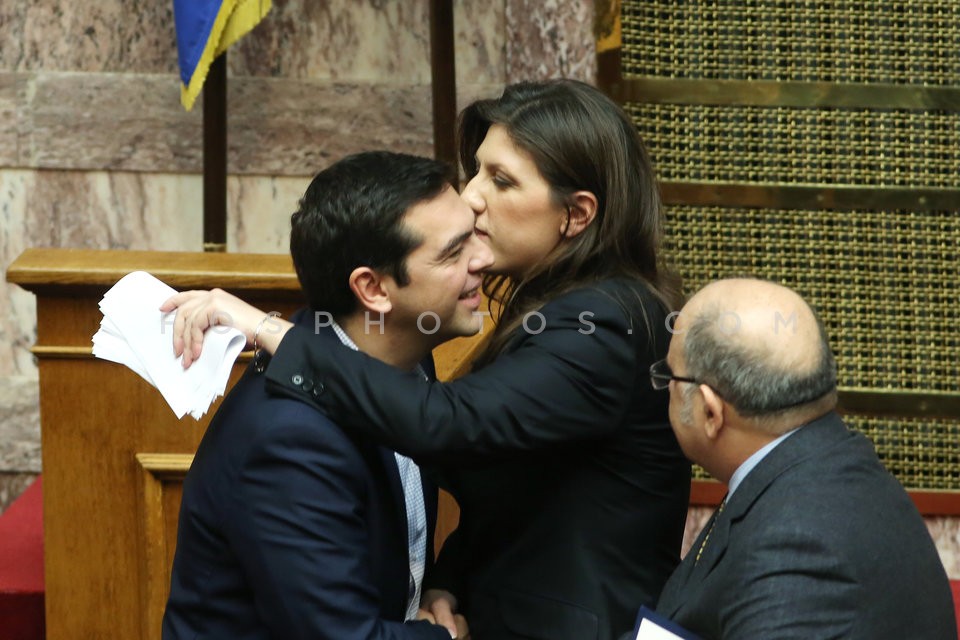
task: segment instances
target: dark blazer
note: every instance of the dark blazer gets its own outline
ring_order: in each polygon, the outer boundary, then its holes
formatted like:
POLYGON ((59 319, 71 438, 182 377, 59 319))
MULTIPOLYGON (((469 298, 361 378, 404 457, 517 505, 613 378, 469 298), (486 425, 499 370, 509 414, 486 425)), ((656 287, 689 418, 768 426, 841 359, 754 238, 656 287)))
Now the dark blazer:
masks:
MULTIPOLYGON (((405 503, 394 452, 345 433, 314 407, 300 401, 269 394, 264 387, 264 376, 251 365, 223 402, 203 438, 184 483, 170 595, 161 631, 164 640, 204 638, 209 639, 450 640, 446 630, 426 623, 403 623, 407 600, 409 570, 405 503)), ((436 490, 425 492, 429 524, 435 519, 436 490)))
POLYGON ((625 280, 611 280, 555 298, 518 330, 507 352, 479 371, 447 384, 428 383, 298 329, 287 334, 267 371, 269 387, 307 397, 291 380, 300 375, 322 385, 314 400, 346 427, 440 469, 442 484, 452 492, 461 507, 460 525, 445 544, 429 586, 448 589, 457 596, 476 640, 536 638, 547 640, 606 640, 630 625, 638 603, 654 603, 664 582, 678 561, 689 491, 689 464, 682 456, 667 420, 667 395, 652 391, 648 375, 649 364, 665 355, 669 340, 663 308, 645 288, 625 280))
POLYGON ((897 480, 882 467, 868 439, 847 429, 838 415, 831 413, 803 427, 780 444, 745 477, 716 520, 698 564, 693 561, 710 522, 665 588, 657 610, 705 639, 843 638, 848 639, 956 639, 957 630, 950 587, 938 554, 919 513, 897 480))

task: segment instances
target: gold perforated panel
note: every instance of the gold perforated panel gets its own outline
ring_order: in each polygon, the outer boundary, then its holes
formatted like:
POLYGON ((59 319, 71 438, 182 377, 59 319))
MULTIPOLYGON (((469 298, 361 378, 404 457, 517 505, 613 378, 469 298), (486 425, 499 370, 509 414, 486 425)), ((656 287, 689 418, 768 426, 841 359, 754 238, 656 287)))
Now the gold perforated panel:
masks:
POLYGON ((865 389, 889 389, 960 392, 960 260, 956 257, 960 241, 960 211, 913 212, 901 211, 861 211, 855 212, 739 209, 720 207, 668 206, 668 252, 685 278, 685 288, 691 292, 714 279, 746 274, 777 281, 797 290, 820 311, 838 359, 840 387, 865 389))
POLYGON ((664 181, 713 181, 760 184, 824 184, 958 188, 960 184, 960 113, 938 112, 695 105, 645 104, 629 103, 624 106, 637 125, 656 162, 659 176, 664 181))
POLYGON ((960 4, 954 0, 706 0, 679 2, 672 0, 641 0, 622 4, 623 51, 623 75, 668 78, 886 83, 926 85, 956 85, 960 79, 960 58, 956 55, 960 38, 960 4))
MULTIPOLYGON (((772 210, 679 206, 668 206, 668 251, 684 277, 686 291, 693 291, 714 279, 745 274, 778 281, 797 290, 817 309, 825 323, 838 362, 840 387, 960 393, 960 261, 956 256, 960 240, 960 211, 911 212, 907 211, 830 211, 772 210)), ((850 424, 865 431, 872 438, 884 463, 906 486, 916 489, 960 489, 960 420, 944 421, 848 416, 850 424)), ((707 477, 699 468, 696 477, 707 477)))
MULTIPOLYGON (((897 2, 847 0, 623 0, 621 75, 633 84, 626 107, 650 149, 660 178, 678 202, 715 203, 711 206, 668 203, 668 250, 690 293, 715 278, 747 274, 780 282, 797 290, 817 308, 825 322, 839 364, 840 386, 855 392, 883 391, 898 411, 909 393, 960 396, 960 106, 954 104, 960 83, 960 3, 956 0, 901 0, 897 2), (907 211, 885 201, 894 192, 912 195, 918 207, 929 207, 917 190, 937 190, 939 211, 907 211), (819 210, 804 208, 832 202, 831 188, 858 188, 865 201, 819 210), (800 187, 817 195, 801 203, 788 200, 800 187), (745 202, 780 208, 743 208, 745 202)), ((911 417, 909 410, 902 416, 847 415, 848 422, 871 437, 885 465, 914 490, 960 489, 960 414, 941 419, 911 417)))
POLYGON ((890 471, 900 478, 906 486, 937 490, 956 489, 960 484, 960 421, 872 418, 850 416, 848 422, 871 438, 879 455, 890 471))
MULTIPOLYGON (((956 258, 960 239, 960 211, 913 212, 905 211, 859 211, 855 212, 741 209, 721 207, 668 206, 668 250, 684 276, 688 292, 716 278, 747 274, 779 281, 798 290, 818 309, 826 325, 838 363, 841 386, 849 388, 960 392, 960 261, 956 258)), ((960 420, 928 420, 847 416, 848 422, 871 437, 884 464, 909 488, 921 490, 960 489, 960 420)), ((695 478, 709 477, 699 468, 695 469, 695 478)))
MULTIPOLYGON (((908 488, 918 490, 956 490, 960 485, 960 420, 924 420, 905 418, 884 418, 846 415, 845 420, 850 426, 860 431, 870 438, 879 456, 888 470, 892 473, 908 488)), ((709 479, 710 475, 698 466, 694 466, 694 478, 704 480, 709 479)))

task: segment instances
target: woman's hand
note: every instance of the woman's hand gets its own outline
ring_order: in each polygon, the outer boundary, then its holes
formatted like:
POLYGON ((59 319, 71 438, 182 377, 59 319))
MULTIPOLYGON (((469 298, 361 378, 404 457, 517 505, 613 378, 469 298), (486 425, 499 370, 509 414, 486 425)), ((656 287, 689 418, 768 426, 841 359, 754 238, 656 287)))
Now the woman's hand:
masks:
POLYGON ((277 317, 268 317, 267 313, 220 289, 214 289, 209 291, 188 291, 176 294, 164 302, 160 309, 163 313, 177 309, 173 327, 173 345, 175 356, 183 355, 183 368, 187 367, 200 356, 205 331, 211 327, 220 326, 233 327, 244 333, 248 345, 252 345, 258 326, 261 332, 256 336, 258 345, 271 353, 275 352, 283 336, 292 324, 277 317))

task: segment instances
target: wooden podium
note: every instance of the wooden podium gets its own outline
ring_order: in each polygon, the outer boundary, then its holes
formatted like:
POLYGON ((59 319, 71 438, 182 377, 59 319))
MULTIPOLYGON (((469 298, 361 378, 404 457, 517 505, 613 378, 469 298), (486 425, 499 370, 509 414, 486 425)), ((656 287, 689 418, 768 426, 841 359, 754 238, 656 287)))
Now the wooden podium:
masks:
MULTIPOLYGON (((37 295, 37 342, 32 352, 38 357, 44 505, 44 541, 46 632, 48 640, 158 639, 174 551, 182 482, 217 402, 199 423, 188 416, 178 421, 158 391, 126 367, 93 358, 91 338, 100 323, 99 299, 125 274, 138 270, 148 271, 177 290, 224 288, 265 309, 281 311, 286 317, 303 302, 289 256, 273 255, 32 249, 23 253, 7 270, 7 280, 37 295)), ((445 378, 467 359, 479 340, 454 340, 436 351, 438 374, 445 378)), ((448 497, 442 501, 438 537, 444 537, 456 523, 456 507, 448 497)), ((235 365, 230 384, 234 383, 250 359, 244 353, 235 365)))

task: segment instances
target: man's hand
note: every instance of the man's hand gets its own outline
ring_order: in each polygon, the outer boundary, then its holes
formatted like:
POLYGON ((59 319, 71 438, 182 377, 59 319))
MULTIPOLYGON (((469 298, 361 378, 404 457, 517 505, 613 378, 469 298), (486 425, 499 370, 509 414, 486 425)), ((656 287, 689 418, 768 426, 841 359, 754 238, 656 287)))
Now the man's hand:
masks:
POLYGON ((464 616, 457 614, 454 617, 457 629, 456 640, 470 640, 470 634, 468 625, 464 616))
MULTIPOLYGON (((451 631, 447 626, 447 630, 453 640, 470 640, 469 628, 465 618, 461 615, 457 614, 453 616, 455 631, 451 631)), ((422 608, 418 610, 417 619, 427 621, 435 625, 439 624, 431 611, 429 611, 422 608)))
POLYGON ((419 608, 417 613, 416 620, 419 621, 426 621, 436 625, 436 621, 432 613, 422 608, 419 608))
POLYGON ((421 611, 425 611, 434 618, 436 624, 443 625, 454 639, 463 640, 469 638, 469 631, 466 621, 462 615, 455 615, 458 600, 452 594, 446 591, 437 589, 432 589, 424 592, 421 602, 421 611))

